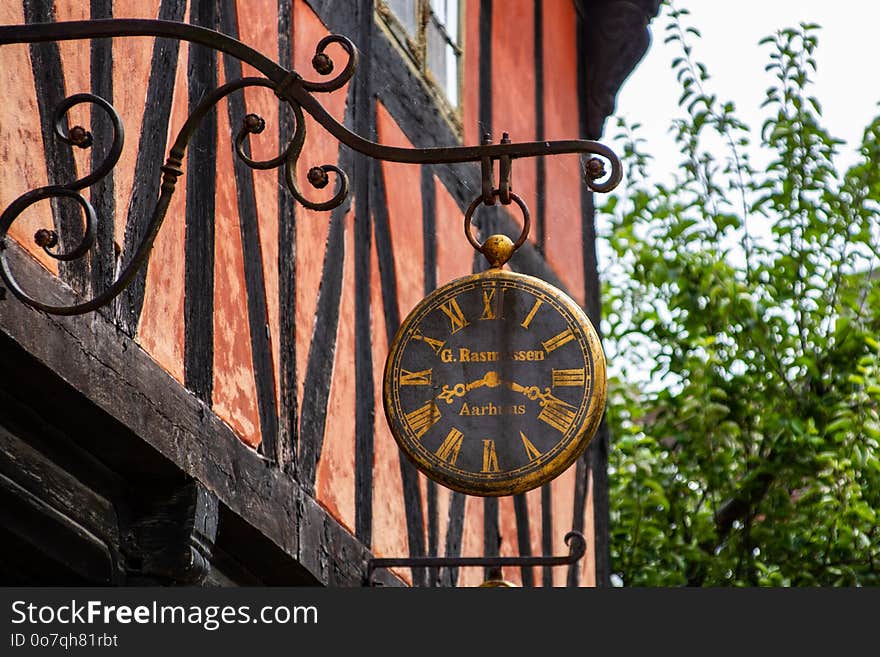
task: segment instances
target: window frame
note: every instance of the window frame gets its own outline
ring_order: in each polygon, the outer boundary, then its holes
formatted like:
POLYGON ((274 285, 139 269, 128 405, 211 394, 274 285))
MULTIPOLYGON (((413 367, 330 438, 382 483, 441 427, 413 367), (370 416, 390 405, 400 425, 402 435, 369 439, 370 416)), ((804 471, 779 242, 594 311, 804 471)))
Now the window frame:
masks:
POLYGON ((375 12, 379 19, 378 23, 384 26, 404 53, 404 59, 414 68, 432 96, 439 106, 443 115, 452 125, 459 138, 462 134, 462 123, 464 68, 464 0, 457 0, 457 25, 458 42, 455 43, 450 39, 446 24, 439 22, 431 6, 431 0, 409 0, 416 5, 417 34, 412 35, 398 18, 386 0, 375 0, 375 12), (428 23, 433 19, 448 47, 452 47, 456 58, 455 83, 456 103, 450 100, 446 87, 438 82, 437 78, 428 66, 428 23))

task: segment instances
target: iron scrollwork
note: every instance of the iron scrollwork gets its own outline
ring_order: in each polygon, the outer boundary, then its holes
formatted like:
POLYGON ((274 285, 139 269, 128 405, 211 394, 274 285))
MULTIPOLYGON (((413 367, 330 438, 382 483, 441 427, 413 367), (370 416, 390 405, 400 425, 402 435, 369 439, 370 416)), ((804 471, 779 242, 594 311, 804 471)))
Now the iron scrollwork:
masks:
POLYGON ((510 201, 509 186, 510 164, 512 159, 570 153, 598 155, 588 162, 585 184, 595 192, 610 192, 622 178, 622 165, 614 153, 601 143, 583 139, 514 143, 506 138, 494 145, 489 138, 477 146, 402 148, 376 143, 351 132, 324 108, 314 94, 338 91, 354 76, 359 56, 353 42, 341 35, 329 35, 318 42, 312 64, 316 72, 328 79, 311 81, 277 64, 258 51, 229 36, 207 28, 178 22, 147 19, 101 19, 24 25, 0 26, 0 45, 115 37, 146 36, 177 39, 208 47, 233 56, 257 70, 263 77, 249 77, 224 84, 205 96, 183 124, 164 164, 159 195, 143 240, 110 287, 89 300, 71 305, 50 305, 33 298, 21 288, 11 270, 6 251, 7 234, 15 220, 30 206, 45 199, 70 199, 80 206, 85 219, 81 242, 69 251, 58 250, 59 238, 53 229, 40 229, 35 236, 36 243, 51 257, 64 262, 85 257, 95 241, 97 212, 80 192, 108 174, 117 165, 124 143, 124 129, 118 113, 106 100, 89 93, 76 94, 64 100, 54 113, 55 137, 72 146, 89 149, 93 144, 93 136, 79 125, 67 130, 66 112, 79 103, 94 103, 108 114, 113 128, 113 141, 104 160, 89 174, 70 183, 44 186, 19 196, 0 214, 0 277, 8 289, 25 304, 52 315, 73 315, 91 312, 109 303, 129 285, 141 268, 146 264, 170 203, 178 177, 183 174, 182 164, 188 143, 200 121, 222 98, 247 87, 267 87, 290 106, 294 120, 293 136, 287 146, 277 157, 257 161, 245 154, 244 141, 266 128, 262 118, 254 114, 246 115, 234 140, 236 154, 251 168, 261 170, 283 167, 286 184, 293 197, 306 208, 325 211, 340 206, 349 194, 348 175, 333 163, 310 167, 307 177, 311 187, 318 189, 328 186, 332 174, 336 179, 335 190, 329 200, 315 201, 306 197, 296 179, 296 166, 306 140, 305 112, 341 143, 371 158, 400 163, 429 164, 480 162, 483 170, 483 201, 490 205, 500 195, 502 203, 510 201), (333 43, 343 48, 348 59, 334 77, 329 77, 337 67, 326 51, 333 43), (502 168, 498 190, 491 179, 491 167, 497 160, 502 168), (603 159, 612 165, 609 173, 604 170, 603 159))
POLYGON ((581 532, 573 530, 565 534, 564 541, 569 548, 569 555, 531 556, 437 557, 426 556, 422 557, 373 558, 368 561, 366 580, 368 585, 373 585, 373 575, 376 570, 398 567, 423 568, 438 568, 484 567, 500 580, 502 567, 552 567, 576 564, 587 552, 587 540, 581 532))

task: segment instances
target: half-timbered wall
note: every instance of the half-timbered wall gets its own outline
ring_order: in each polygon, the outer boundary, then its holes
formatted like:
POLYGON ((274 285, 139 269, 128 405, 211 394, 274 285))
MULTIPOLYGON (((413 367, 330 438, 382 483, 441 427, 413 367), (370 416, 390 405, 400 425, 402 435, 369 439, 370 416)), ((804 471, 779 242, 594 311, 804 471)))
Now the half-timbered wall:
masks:
MULTIPOLYGON (((375 161, 342 146, 307 116, 307 140, 298 164, 300 185, 311 198, 329 198, 333 187, 315 191, 305 183, 308 167, 329 163, 348 171, 352 189, 347 201, 329 213, 305 209, 294 201, 277 171, 253 170, 234 154, 233 138, 246 114, 259 113, 267 127, 244 146, 255 160, 274 158, 293 133, 293 118, 270 90, 251 88, 224 99, 203 123, 188 148, 182 179, 145 271, 114 303, 93 315, 101 336, 143 351, 143 363, 153 362, 184 390, 223 428, 219 434, 193 429, 208 441, 233 434, 242 446, 223 473, 199 466, 201 454, 178 453, 169 459, 194 480, 186 515, 214 505, 222 536, 225 512, 238 537, 248 522, 308 570, 321 559, 285 542, 286 529, 266 530, 265 503, 290 486, 315 502, 340 530, 376 557, 566 554, 565 535, 572 528, 586 533, 587 556, 573 568, 505 570, 504 578, 527 585, 590 586, 607 581, 604 427, 584 457, 550 484, 521 496, 483 499, 454 493, 426 479, 404 460, 387 428, 381 403, 381 379, 387 348, 399 323, 422 296, 451 279, 483 268, 462 232, 462 211, 481 191, 477 165, 414 165, 375 161), (261 467, 274 471, 272 489, 235 490, 239 469, 250 472, 261 467)), ((20 0, 0 3, 0 24, 112 17, 159 18, 196 23, 233 36, 312 80, 311 58, 318 40, 331 32, 350 37, 360 52, 359 70, 342 89, 318 98, 335 118, 360 135, 391 145, 418 147, 479 143, 484 134, 522 141, 599 137, 616 90, 645 49, 645 26, 657 3, 574 0, 462 0, 463 70, 460 114, 456 122, 437 109, 435 95, 368 0, 93 0, 20 0)), ((37 228, 58 227, 71 245, 83 229, 74 204, 37 203, 12 225, 11 236, 41 266, 87 297, 105 289, 141 239, 158 190, 161 162, 187 115, 209 89, 255 72, 233 57, 184 42, 135 37, 0 47, 0 88, 6 90, 0 121, 0 209, 29 189, 81 175, 100 154, 111 127, 101 111, 79 104, 68 115, 70 124, 87 125, 95 136, 95 148, 73 151, 50 134, 50 113, 66 95, 87 90, 112 102, 125 122, 126 144, 119 167, 87 193, 99 214, 99 239, 85 264, 60 265, 33 244, 37 228)), ((510 266, 559 285, 586 308, 598 326, 599 303, 591 195, 584 188, 579 155, 515 160, 512 185, 532 211, 534 229, 510 266)), ((394 571, 405 583, 470 587, 484 581, 483 571, 467 567, 457 572, 394 571)), ((521 217, 501 206, 477 211, 480 230, 518 234, 521 217)), ((108 581, 119 582, 117 556, 108 560, 108 581)), ((26 375, 4 364, 6 381, 26 375)), ((11 334, 12 320, 0 313, 0 329, 11 334)), ((334 45, 327 53, 342 63, 346 55, 334 45)), ((236 580, 272 582, 270 573, 236 580)), ((114 523, 101 544, 113 546, 114 523)), ((103 500, 112 493, 81 492, 103 500)))

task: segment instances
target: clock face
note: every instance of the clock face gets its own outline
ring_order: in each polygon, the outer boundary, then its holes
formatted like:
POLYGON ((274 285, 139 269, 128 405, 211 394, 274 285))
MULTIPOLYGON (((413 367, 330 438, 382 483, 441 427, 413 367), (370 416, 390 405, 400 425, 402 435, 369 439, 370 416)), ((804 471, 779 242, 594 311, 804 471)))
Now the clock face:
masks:
POLYGON ((593 437, 604 412, 606 389, 605 359, 595 330, 579 306, 560 290, 537 278, 493 268, 486 272, 453 280, 423 299, 404 320, 391 347, 385 367, 383 399, 389 426, 401 450, 425 475, 454 490, 480 496, 512 495, 530 490, 556 477, 576 460, 593 437))

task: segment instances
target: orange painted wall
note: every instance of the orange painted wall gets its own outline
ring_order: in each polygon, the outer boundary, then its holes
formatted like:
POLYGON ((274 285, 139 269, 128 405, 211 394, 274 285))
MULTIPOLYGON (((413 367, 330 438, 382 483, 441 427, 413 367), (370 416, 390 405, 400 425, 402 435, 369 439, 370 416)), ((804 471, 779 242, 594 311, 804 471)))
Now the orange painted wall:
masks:
MULTIPOLYGON (((298 398, 302 399, 304 379, 309 349, 315 328, 315 318, 329 224, 329 213, 315 211, 297 205, 296 216, 297 251, 295 261, 297 282, 296 301, 296 325, 298 329, 296 340, 298 383, 298 398)), ((323 190, 312 189, 305 180, 310 167, 325 164, 335 164, 338 160, 339 143, 332 138, 310 117, 306 116, 306 140, 297 164, 297 178, 304 195, 315 201, 325 200, 332 195, 331 185, 323 190)), ((317 78, 312 69, 311 62, 315 45, 330 32, 309 7, 301 0, 294 5, 293 24, 294 61, 293 70, 302 71, 304 76, 313 79, 317 78)), ((331 94, 320 94, 320 101, 337 121, 343 121, 349 84, 331 94)), ((327 50, 336 61, 345 61, 336 45, 327 50)))
POLYGON ((468 146, 481 143, 482 134, 478 124, 479 120, 479 11, 478 2, 464 2, 464 12, 462 40, 463 79, 462 102, 462 115, 463 143, 468 146))
MULTIPOLYGON (((260 441, 260 426, 253 369, 242 246, 238 215, 237 195, 234 181, 232 152, 228 139, 230 132, 228 111, 224 100, 218 107, 218 131, 221 137, 217 149, 218 180, 229 181, 217 188, 215 217, 214 316, 214 368, 213 401, 214 410, 232 426, 247 444, 255 447, 260 441)), ((258 197, 258 216, 263 216, 261 203, 258 197)))
POLYGON ((354 236, 354 212, 349 212, 346 217, 344 247, 344 253, 336 255, 344 259, 343 278, 339 323, 329 400, 328 419, 325 429, 321 457, 317 465, 316 482, 316 498, 326 508, 351 532, 355 532, 355 427, 356 405, 355 361, 354 236))
MULTIPOLYGON (((277 170, 253 172, 255 193, 259 206, 259 220, 258 224, 266 294, 270 340, 274 363, 276 403, 280 402, 280 386, 278 382, 279 353, 278 262, 278 198, 279 190, 277 170)), ((278 51, 278 36, 277 21, 274 17, 277 10, 277 0, 249 0, 245 3, 239 3, 239 37, 243 42, 272 56, 278 51)), ((280 152, 276 127, 279 121, 278 98, 271 90, 264 88, 247 88, 244 93, 248 112, 257 114, 265 120, 268 129, 259 135, 253 135, 250 139, 252 157, 257 160, 266 160, 274 157, 280 152)), ((242 67, 242 76, 257 76, 257 72, 245 63, 242 67)))
MULTIPOLYGON (((218 152, 216 212, 214 350, 214 409, 250 447, 258 447, 261 438, 251 351, 237 200, 226 101, 218 105, 218 152)), ((355 323, 354 204, 344 218, 344 252, 328 254, 343 259, 341 304, 329 399, 329 408, 315 484, 317 501, 351 533, 355 523, 355 414, 357 402, 354 369, 355 323)), ((150 265, 138 342, 170 375, 183 382, 183 308, 185 217, 185 171, 157 242, 150 265)), ((536 135, 533 3, 529 0, 496 1, 493 14, 493 138, 506 131, 514 141, 532 141, 536 135)), ((372 550, 378 556, 409 555, 398 449, 388 430, 382 407, 382 373, 388 348, 375 232, 371 253, 370 294, 375 413, 372 550)), ((10 96, 5 120, 0 121, 0 208, 23 192, 47 184, 40 132, 35 120, 37 107, 27 45, 0 48, 0 85, 20 92, 10 96)), ((382 163, 380 169, 384 179, 401 320, 424 295, 421 177, 419 165, 382 163)), ((574 2, 544 1, 544 104, 547 139, 566 139, 579 135, 574 2)), ((577 300, 583 302, 583 267, 580 220, 580 169, 577 156, 547 157, 546 258, 577 300)), ((114 40, 114 104, 124 119, 128 141, 115 175, 117 212, 114 223, 118 242, 122 243, 143 113, 153 39, 140 37, 114 40)), ((315 322, 331 214, 296 207, 296 294, 296 371, 300 401, 313 337, 327 330, 315 322)), ((277 215, 279 187, 276 171, 253 171, 275 381, 277 394, 279 334, 277 215)), ((438 285, 472 272, 473 251, 462 233, 462 209, 440 179, 435 177, 438 285)), ((464 35, 463 143, 478 144, 479 82, 479 1, 465 2, 464 35)), ((278 44, 275 0, 238 1, 240 39, 273 58, 278 44)), ((318 78, 310 65, 315 43, 330 32, 304 0, 294 3, 292 68, 310 79, 318 78)), ((302 190, 311 198, 328 199, 333 189, 313 190, 305 181, 309 167, 338 161, 339 143, 307 116, 306 141, 296 169, 302 190)), ((255 160, 277 154, 278 98, 267 89, 246 90, 247 109, 266 119, 267 131, 250 139, 255 160)), ((573 522, 574 466, 553 482, 554 554, 567 553, 563 538, 573 522)), ((53 223, 48 203, 40 203, 14 224, 11 234, 54 272, 56 264, 32 245, 33 231, 53 223)), ((88 43, 62 45, 68 93, 89 90, 88 43)), ((461 555, 483 554, 483 499, 467 498, 461 555)), ((173 140, 187 115, 186 43, 180 47, 169 140, 173 140)), ((517 530, 512 497, 498 500, 502 555, 517 555, 517 530)), ((407 135, 383 104, 376 105, 379 142, 411 148, 413 135, 407 135)), ((513 187, 532 209, 536 206, 536 165, 531 159, 514 162, 513 187)), ((159 0, 115 0, 116 16, 156 17, 159 0)), ((532 554, 541 554, 541 494, 539 490, 528 492, 532 554)), ((339 122, 345 118, 348 87, 318 98, 339 122)), ((445 546, 450 490, 438 487, 439 546, 445 546)), ((582 584, 593 584, 591 500, 584 521, 591 548, 582 565, 582 584)), ((22 23, 20 2, 0 5, 0 23, 22 23)), ((58 19, 86 18, 89 10, 73 3, 60 3, 58 19)), ((482 568, 461 568, 459 586, 475 586, 483 581, 482 568)), ((565 585, 567 568, 555 569, 555 585, 565 585)), ((504 578, 520 582, 519 568, 505 569, 504 578)), ((427 478, 418 474, 425 513, 427 478)), ((334 46, 329 51, 335 62, 345 61, 341 50, 334 46)), ((88 165, 87 153, 77 153, 78 167, 88 165)), ((71 117, 87 124, 88 114, 71 117)), ((220 56, 220 83, 226 79, 220 56)), ((409 582, 408 569, 396 571, 409 582)))
MULTIPOLYGON (((376 373, 374 391, 376 420, 375 425, 373 475, 374 488, 373 495, 372 550, 378 556, 391 557, 409 553, 408 549, 403 496, 396 491, 402 491, 402 480, 399 462, 399 450, 383 418, 381 368, 388 350, 388 344, 384 314, 381 310, 383 302, 379 273, 379 267, 374 228, 371 268, 372 276, 371 280, 372 334, 373 341, 372 357, 376 373)), ((410 576, 408 570, 396 569, 396 574, 408 581, 410 576)))
MULTIPOLYGON (((422 297, 424 290, 424 260, 423 256, 421 178, 420 169, 417 165, 382 162, 381 169, 385 185, 391 243, 395 254, 394 263, 399 316, 402 321, 422 297)), ((374 531, 374 548, 382 552, 396 550, 397 555, 409 553, 403 505, 386 503, 381 494, 374 501, 374 522, 384 523, 379 517, 393 513, 395 517, 393 521, 383 521, 390 531, 386 534, 374 531)), ((400 480, 399 451, 387 427, 383 411, 376 418, 377 434, 383 437, 376 442, 377 464, 383 469, 375 476, 384 480, 400 480)), ((378 142, 412 149, 412 144, 404 135, 383 105, 379 103, 377 107, 378 142)), ((424 505, 425 495, 424 475, 419 474, 421 497, 424 505)), ((377 363, 384 365, 386 352, 381 354, 377 363)), ((380 314, 382 306, 375 306, 375 312, 380 314)), ((392 490, 402 491, 402 483, 392 490)), ((388 490, 377 486, 376 491, 388 490)), ((376 373, 381 377, 381 366, 376 373)), ((409 573, 401 572, 406 578, 409 573)))
MULTIPOLYGON (((506 0, 493 2, 492 27, 492 112, 493 141, 499 142, 504 132, 509 133, 511 140, 516 142, 533 141, 536 136, 534 46, 534 15, 533 0, 506 0)), ((533 209, 537 206, 536 191, 536 162, 534 158, 524 158, 514 161, 512 169, 512 190, 523 199, 528 207, 533 209)), ((512 217, 521 225, 522 221, 518 208, 511 208, 512 217)), ((477 3, 468 3, 469 9, 477 3)), ((534 232, 529 237, 534 240, 534 232)))
MULTIPOLYGON (((137 336, 138 343, 179 382, 184 382, 183 360, 184 348, 184 252, 186 203, 185 192, 185 177, 181 177, 161 230, 157 237, 148 267, 143 310, 137 336)), ((186 119, 188 99, 186 91, 186 65, 190 48, 183 43, 179 55, 172 110, 167 139, 170 146, 186 119)), ((116 242, 121 245, 124 241, 126 216, 131 194, 130 187, 124 187, 125 195, 117 194, 117 215, 123 215, 122 223, 117 222, 116 242)), ((135 152, 130 150, 128 165, 132 181, 134 176, 135 152)), ((133 113, 143 114, 143 105, 147 87, 143 84, 139 109, 133 108, 133 113)), ((124 79, 114 79, 114 88, 127 85, 124 79)), ((149 62, 146 62, 142 80, 147 81, 149 74, 149 62)), ((140 124, 137 131, 132 137, 139 136, 140 124)))
MULTIPOLYGON (((573 154, 545 158, 546 168, 546 200, 545 237, 546 256, 549 263, 558 274, 573 298, 580 303, 584 304, 583 242, 581 224, 581 191, 583 184, 579 155, 573 154)), ((577 83, 576 15, 573 3, 544 0, 543 4, 544 88, 545 135, 547 139, 566 139, 579 135, 577 83)))
MULTIPOLYGON (((0 207, 5 208, 17 197, 27 191, 48 184, 46 172, 42 156, 42 139, 28 45, 11 45, 4 47, 0 53, 3 58, 0 67, 0 85, 5 89, 19 91, 6 97, 4 110, 6 117, 0 124, 0 207)), ((34 245, 32 236, 40 228, 53 228, 53 222, 49 202, 45 201, 31 206, 11 225, 10 236, 30 251, 50 271, 57 272, 57 263, 34 245)), ((0 7, 0 21, 7 24, 18 24, 24 21, 21 3, 2 3, 0 7)))

